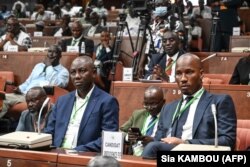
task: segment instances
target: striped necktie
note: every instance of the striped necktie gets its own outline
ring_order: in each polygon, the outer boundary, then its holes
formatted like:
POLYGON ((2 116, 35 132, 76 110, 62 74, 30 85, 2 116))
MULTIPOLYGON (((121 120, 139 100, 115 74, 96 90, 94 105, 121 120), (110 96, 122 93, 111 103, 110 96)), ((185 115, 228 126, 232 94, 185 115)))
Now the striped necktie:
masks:
POLYGON ((148 125, 147 131, 146 132, 146 136, 151 136, 153 132, 155 123, 156 123, 156 120, 157 116, 151 116, 151 119, 148 125))

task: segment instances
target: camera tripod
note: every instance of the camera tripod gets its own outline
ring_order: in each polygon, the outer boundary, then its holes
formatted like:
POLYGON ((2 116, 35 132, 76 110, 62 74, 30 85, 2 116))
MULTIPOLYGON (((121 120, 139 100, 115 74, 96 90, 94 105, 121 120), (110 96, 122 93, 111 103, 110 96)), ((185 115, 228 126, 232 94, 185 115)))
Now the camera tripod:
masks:
POLYGON ((123 35, 125 26, 128 32, 129 37, 132 50, 133 53, 135 51, 131 36, 129 29, 128 24, 126 21, 126 14, 124 13, 119 15, 120 19, 119 23, 118 21, 118 25, 117 29, 114 43, 113 48, 114 48, 113 53, 112 67, 111 70, 112 80, 114 80, 115 73, 116 67, 116 63, 118 62, 121 51, 121 44, 123 39, 123 35))
POLYGON ((215 40, 217 28, 219 19, 219 17, 215 15, 214 17, 213 15, 212 21, 212 25, 210 39, 210 52, 211 52, 215 51, 215 40))
POLYGON ((146 44, 147 40, 146 35, 147 37, 147 31, 149 32, 150 44, 150 49, 154 49, 152 50, 155 51, 154 48, 154 43, 151 31, 151 27, 149 26, 150 20, 151 20, 149 15, 144 15, 146 16, 140 16, 140 22, 139 29, 137 35, 136 45, 135 47, 136 51, 138 51, 136 55, 134 55, 134 58, 132 63, 133 69, 133 74, 135 78, 136 76, 138 71, 139 61, 141 60, 142 56, 143 49, 145 44, 146 44), (141 32, 142 34, 142 41, 139 47, 139 43, 141 32))

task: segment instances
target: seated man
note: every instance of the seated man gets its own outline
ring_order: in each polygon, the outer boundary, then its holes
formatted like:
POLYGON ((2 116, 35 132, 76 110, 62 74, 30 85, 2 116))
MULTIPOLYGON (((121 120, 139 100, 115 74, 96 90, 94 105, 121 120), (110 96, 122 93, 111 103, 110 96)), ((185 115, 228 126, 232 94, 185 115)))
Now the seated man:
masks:
POLYGON ((111 82, 108 77, 109 77, 110 69, 111 71, 112 66, 113 52, 112 48, 110 45, 110 33, 107 31, 103 31, 101 32, 101 36, 100 43, 96 46, 95 50, 96 58, 95 62, 94 62, 97 67, 99 67, 100 70, 98 71, 97 69, 97 73, 100 77, 100 82, 99 86, 100 86, 107 92, 109 92, 110 88, 111 82), (111 60, 111 64, 110 62, 111 60))
POLYGON ((157 131, 154 139, 155 141, 150 143, 144 148, 143 157, 156 157, 157 151, 169 151, 177 145, 182 143, 191 144, 197 144, 214 145, 215 141, 215 130, 214 118, 211 109, 211 104, 216 105, 218 130, 218 145, 225 146, 230 146, 233 150, 236 142, 236 114, 234 104, 232 98, 228 95, 223 94, 219 95, 211 94, 204 89, 202 85, 203 71, 201 61, 199 57, 192 54, 188 53, 183 55, 177 60, 176 67, 176 82, 183 95, 182 99, 174 101, 174 102, 164 105, 160 116, 157 131))
POLYGON ((71 19, 70 15, 63 15, 61 21, 62 19, 61 27, 58 27, 55 31, 54 35, 55 37, 68 36, 72 36, 72 34, 69 24, 71 19))
POLYGON ((99 23, 100 17, 96 12, 92 12, 90 15, 90 20, 91 24, 88 28, 87 26, 83 32, 84 37, 85 36, 92 37, 96 36, 100 36, 100 34, 103 30, 107 29, 105 28, 99 23))
POLYGON ((146 72, 145 78, 154 80, 157 79, 169 82, 175 82, 175 68, 177 59, 185 52, 181 49, 179 49, 180 40, 177 33, 169 31, 168 31, 163 34, 162 40, 162 44, 164 51, 164 53, 160 54, 153 54, 149 63, 149 69, 147 74, 146 72))
POLYGON ((27 93, 25 97, 28 108, 27 110, 23 111, 19 120, 18 127, 17 125, 16 131, 20 131, 37 132, 42 131, 40 132, 42 132, 45 127, 47 123, 48 117, 51 112, 52 108, 52 106, 50 103, 46 104, 42 111, 41 115, 40 124, 40 130, 38 131, 38 121, 39 113, 43 104, 47 98, 47 96, 45 90, 41 87, 32 87, 27 93))
POLYGON ((100 152, 101 150, 102 138, 101 140, 102 131, 118 131, 118 124, 119 106, 118 102, 114 97, 107 93, 101 90, 93 84, 96 76, 96 70, 93 61, 90 57, 86 56, 80 56, 73 60, 70 69, 70 74, 71 80, 76 89, 76 90, 58 98, 58 99, 49 118, 48 124, 45 130, 46 133, 52 134, 53 140, 53 145, 57 147, 62 147, 68 149, 74 149, 78 151, 87 151, 100 152))
POLYGON ((236 65, 233 73, 231 78, 229 82, 229 84, 235 84, 250 85, 250 55, 246 56, 245 56, 240 59, 236 65))
MULTIPOLYGON (((144 97, 144 109, 134 111, 132 115, 127 122, 123 124, 120 128, 120 130, 128 134, 125 136, 125 140, 132 144, 136 147, 136 145, 140 146, 141 141, 144 146, 149 142, 154 140, 153 139, 153 138, 157 129, 158 121, 161 109, 165 102, 163 91, 161 88, 155 86, 151 86, 145 90, 144 97), (139 128, 141 133, 136 132, 132 132, 134 127, 135 127, 139 128)), ((140 149, 138 153, 135 148, 134 155, 140 156, 142 152, 140 149)))
POLYGON ((18 103, 25 102, 25 95, 29 89, 35 86, 44 86, 49 85, 53 86, 53 85, 61 87, 65 87, 68 85, 69 77, 69 73, 67 69, 60 64, 61 54, 61 48, 57 45, 53 45, 49 48, 47 56, 44 58, 43 62, 36 64, 27 80, 19 86, 14 90, 14 93, 10 93, 6 94, 5 100, 3 102, 2 112, 0 112, 0 118, 7 113, 8 109, 12 106, 18 103))
POLYGON ((78 21, 76 21, 72 23, 71 30, 73 38, 67 39, 61 41, 61 45, 62 49, 64 52, 67 51, 67 46, 78 46, 79 48, 79 50, 78 50, 80 54, 84 54, 89 56, 92 57, 94 49, 94 44, 93 40, 85 38, 83 34, 83 28, 82 24, 78 21))
POLYGON ((10 17, 7 21, 7 31, 5 35, 1 36, 0 41, 0 51, 9 51, 11 45, 16 45, 19 52, 20 51, 27 51, 29 47, 30 48, 32 43, 31 40, 30 36, 26 33, 19 28, 21 28, 19 23, 18 19, 14 18, 15 17, 10 17))

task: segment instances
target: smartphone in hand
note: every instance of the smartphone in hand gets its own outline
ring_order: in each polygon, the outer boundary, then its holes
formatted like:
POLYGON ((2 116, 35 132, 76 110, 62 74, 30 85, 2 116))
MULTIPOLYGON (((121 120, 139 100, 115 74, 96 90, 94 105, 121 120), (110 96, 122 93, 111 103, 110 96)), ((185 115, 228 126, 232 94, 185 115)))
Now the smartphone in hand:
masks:
POLYGON ((141 132, 139 128, 137 127, 131 127, 131 131, 134 133, 138 133, 139 135, 140 136, 141 136, 141 132))

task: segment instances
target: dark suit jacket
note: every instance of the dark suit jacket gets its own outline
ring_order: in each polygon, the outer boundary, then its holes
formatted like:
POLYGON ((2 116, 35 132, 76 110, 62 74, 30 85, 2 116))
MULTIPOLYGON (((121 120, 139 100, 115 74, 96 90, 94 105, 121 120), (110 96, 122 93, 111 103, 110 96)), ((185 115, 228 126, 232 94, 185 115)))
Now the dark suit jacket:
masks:
MULTIPOLYGON (((163 54, 153 54, 151 57, 151 59, 148 66, 149 70, 146 72, 145 77, 146 78, 148 78, 148 76, 152 75, 153 71, 155 65, 159 64, 163 70, 164 69, 166 68, 166 55, 167 57, 166 53, 161 53, 163 54)), ((178 59, 181 55, 185 53, 185 51, 183 50, 179 50, 179 52, 177 58, 178 59)))
MULTIPOLYGON (((108 131, 118 131, 119 122, 118 124, 119 106, 117 100, 112 96, 101 90, 95 86, 95 87, 91 95, 83 116, 81 122, 78 133, 77 147, 75 149, 79 151, 89 151, 100 152, 101 148, 101 136, 103 130, 108 131)), ((75 96, 76 90, 66 95, 59 97, 49 118, 48 124, 45 130, 46 133, 52 134, 53 138, 53 145, 57 147, 61 146, 65 135, 67 130, 71 115, 73 106, 75 101, 75 96)))
MULTIPOLYGON (((214 124, 214 120, 213 115, 211 109, 211 104, 215 104, 217 111, 218 137, 218 145, 229 146, 233 149, 235 145, 236 139, 236 114, 234 104, 231 97, 227 95, 217 95, 211 94, 205 91, 201 97, 196 110, 194 117, 192 133, 192 139, 188 141, 192 144, 201 144, 214 145, 214 139, 215 135, 214 130, 215 129, 214 124)), ((178 100, 165 105, 162 109, 158 125, 158 129, 155 136, 155 140, 159 141, 161 138, 165 138, 171 128, 172 119, 178 103, 181 100, 178 100)))
MULTIPOLYGON (((93 55, 94 49, 94 44, 93 40, 82 37, 79 42, 79 53, 81 53, 81 46, 82 42, 85 42, 85 53, 91 56, 93 55)), ((63 52, 66 52, 67 48, 67 46, 70 46, 73 39, 74 38, 69 38, 71 39, 66 39, 61 41, 60 44, 63 52)))
POLYGON ((250 81, 249 74, 250 76, 250 57, 248 56, 241 58, 236 65, 233 73, 231 79, 230 78, 229 84, 242 84, 247 85, 250 81))
POLYGON ((219 18, 220 18, 218 27, 220 32, 225 32, 231 34, 232 34, 232 28, 234 27, 238 27, 239 25, 238 17, 238 13, 237 10, 241 3, 241 0, 228 0, 225 2, 224 3, 227 8, 228 9, 223 10, 219 10, 219 18))

